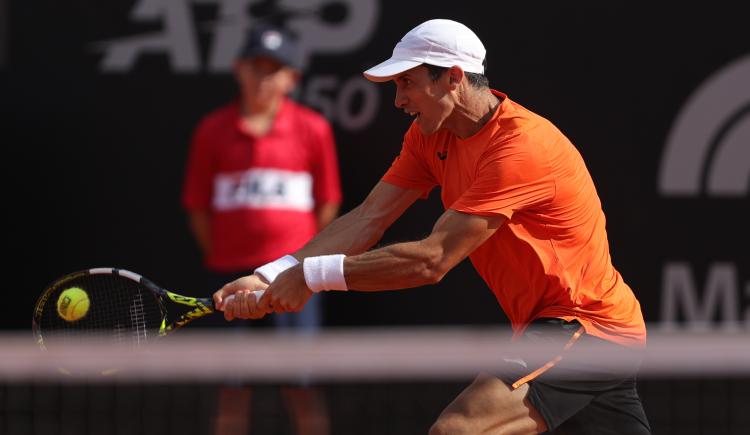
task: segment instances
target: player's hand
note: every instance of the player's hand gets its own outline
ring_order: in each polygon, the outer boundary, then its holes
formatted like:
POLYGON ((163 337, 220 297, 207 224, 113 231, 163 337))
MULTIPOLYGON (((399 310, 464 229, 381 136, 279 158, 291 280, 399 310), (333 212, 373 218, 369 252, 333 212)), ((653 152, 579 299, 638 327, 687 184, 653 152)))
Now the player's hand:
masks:
POLYGON ((265 290, 268 286, 266 282, 258 276, 253 274, 238 279, 227 284, 219 290, 213 294, 214 303, 217 310, 224 311, 225 320, 231 320, 235 318, 246 318, 257 319, 272 311, 258 310, 257 304, 258 300, 256 293, 261 290, 265 290), (228 297, 234 295, 233 299, 228 297))
POLYGON ((260 300, 257 309, 268 312, 300 312, 313 293, 305 282, 302 263, 289 269, 278 275, 260 300))

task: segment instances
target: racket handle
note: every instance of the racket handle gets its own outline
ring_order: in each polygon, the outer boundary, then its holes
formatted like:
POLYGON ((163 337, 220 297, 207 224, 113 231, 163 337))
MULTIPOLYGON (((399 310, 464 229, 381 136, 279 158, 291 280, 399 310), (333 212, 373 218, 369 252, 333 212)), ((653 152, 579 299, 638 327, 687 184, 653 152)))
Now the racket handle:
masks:
MULTIPOLYGON (((253 291, 253 292, 256 297, 256 303, 259 301, 265 292, 265 290, 255 290, 257 291, 253 291)), ((229 302, 235 298, 235 294, 231 294, 233 295, 230 295, 226 298, 225 303, 229 302)))
POLYGON ((253 292, 256 297, 256 303, 260 301, 265 292, 265 290, 257 290, 253 292))

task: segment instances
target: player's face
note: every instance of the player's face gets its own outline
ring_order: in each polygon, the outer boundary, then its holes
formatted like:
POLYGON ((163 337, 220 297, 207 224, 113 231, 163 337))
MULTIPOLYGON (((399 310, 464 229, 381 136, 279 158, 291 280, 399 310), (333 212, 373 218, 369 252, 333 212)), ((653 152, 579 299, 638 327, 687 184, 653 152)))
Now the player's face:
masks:
POLYGON ((272 104, 282 98, 290 92, 296 84, 298 76, 297 72, 273 59, 264 57, 239 60, 235 65, 235 75, 241 91, 243 99, 252 105, 272 104))
POLYGON ((415 121, 424 134, 431 134, 442 128, 446 120, 452 112, 454 106, 449 87, 446 86, 447 74, 443 74, 438 80, 433 80, 430 76, 427 68, 423 66, 418 66, 398 75, 394 79, 396 86, 395 106, 409 114, 416 117, 415 121))

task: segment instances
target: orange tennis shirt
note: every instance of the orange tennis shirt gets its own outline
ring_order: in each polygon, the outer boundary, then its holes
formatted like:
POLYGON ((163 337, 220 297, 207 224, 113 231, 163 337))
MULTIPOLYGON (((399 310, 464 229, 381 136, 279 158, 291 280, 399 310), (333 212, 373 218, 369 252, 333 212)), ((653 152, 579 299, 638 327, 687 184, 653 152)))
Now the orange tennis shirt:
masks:
POLYGON ((502 101, 491 120, 479 132, 464 140, 445 130, 425 136, 414 122, 405 135, 402 150, 382 180, 403 188, 423 190, 425 198, 434 186, 441 186, 441 197, 445 208, 464 213, 486 216, 501 215, 508 220, 495 234, 470 255, 473 265, 491 289, 508 317, 516 334, 520 334, 532 320, 542 317, 554 317, 568 320, 577 319, 589 334, 630 346, 645 345, 646 329, 639 302, 611 261, 605 225, 605 217, 592 179, 580 154, 574 146, 552 123, 493 90, 502 101))

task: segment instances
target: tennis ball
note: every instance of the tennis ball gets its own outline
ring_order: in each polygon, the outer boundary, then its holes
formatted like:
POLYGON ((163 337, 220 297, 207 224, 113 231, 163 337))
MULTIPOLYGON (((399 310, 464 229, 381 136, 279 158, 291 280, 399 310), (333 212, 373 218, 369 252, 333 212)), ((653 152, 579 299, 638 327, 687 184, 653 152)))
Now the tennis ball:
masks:
POLYGON ((57 302, 57 310, 60 317, 70 322, 76 321, 85 316, 89 308, 90 302, 87 293, 82 289, 78 287, 72 287, 63 291, 60 295, 57 302))

